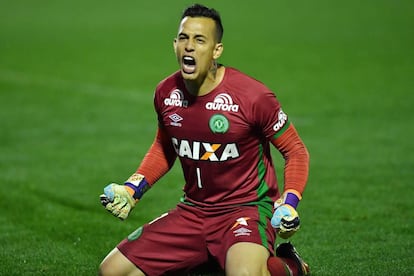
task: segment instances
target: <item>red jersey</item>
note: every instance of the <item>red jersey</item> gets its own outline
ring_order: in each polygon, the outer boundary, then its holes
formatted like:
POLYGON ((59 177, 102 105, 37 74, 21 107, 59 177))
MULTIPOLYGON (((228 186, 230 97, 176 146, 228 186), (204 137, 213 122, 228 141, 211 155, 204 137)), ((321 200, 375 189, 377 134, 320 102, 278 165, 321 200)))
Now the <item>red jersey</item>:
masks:
POLYGON ((233 68, 226 67, 223 79, 219 85, 207 95, 201 96, 194 96, 187 92, 181 74, 177 72, 160 82, 155 91, 154 102, 160 126, 171 139, 171 144, 180 160, 185 180, 183 202, 205 207, 209 206, 222 207, 233 205, 267 203, 272 205, 279 196, 276 175, 271 156, 270 147, 270 140, 283 132, 288 124, 287 116, 281 111, 280 104, 273 93, 265 85, 233 68))

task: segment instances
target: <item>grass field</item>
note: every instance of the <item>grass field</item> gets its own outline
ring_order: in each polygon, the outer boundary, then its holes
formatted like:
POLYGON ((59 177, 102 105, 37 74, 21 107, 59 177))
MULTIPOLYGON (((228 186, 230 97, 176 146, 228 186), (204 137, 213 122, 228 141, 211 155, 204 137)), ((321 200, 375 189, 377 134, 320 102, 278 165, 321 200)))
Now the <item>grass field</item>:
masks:
MULTIPOLYGON (((122 222, 110 216, 100 205, 98 197, 105 185, 112 181, 122 182, 133 172, 152 141, 156 125, 152 104, 152 94, 156 83, 177 68, 171 42, 176 32, 180 12, 191 1, 104 1, 90 0, 56 1, 2 0, 0 7, 0 275, 95 275, 102 259, 119 241, 139 226, 173 207, 181 195, 182 176, 178 165, 149 192, 127 221, 122 222)), ((303 228, 291 239, 311 267, 313 275, 414 275, 414 142, 414 2, 408 0, 310 1, 220 1, 202 1, 221 10, 225 27, 223 63, 237 68, 261 80, 274 90, 299 131, 311 154, 311 175, 299 210, 303 228)), ((275 151, 275 157, 281 169, 281 160, 275 151)))

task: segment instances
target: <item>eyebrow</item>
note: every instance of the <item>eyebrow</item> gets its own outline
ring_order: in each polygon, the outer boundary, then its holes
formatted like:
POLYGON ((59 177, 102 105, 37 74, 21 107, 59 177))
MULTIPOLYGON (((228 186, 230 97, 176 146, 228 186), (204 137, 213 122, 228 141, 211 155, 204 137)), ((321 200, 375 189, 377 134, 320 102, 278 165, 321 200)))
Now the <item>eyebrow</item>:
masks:
MULTIPOLYGON (((198 38, 202 38, 207 39, 207 36, 201 34, 197 34, 193 37, 198 38)), ((190 37, 189 36, 187 33, 181 32, 178 34, 178 38, 180 36, 190 37)))

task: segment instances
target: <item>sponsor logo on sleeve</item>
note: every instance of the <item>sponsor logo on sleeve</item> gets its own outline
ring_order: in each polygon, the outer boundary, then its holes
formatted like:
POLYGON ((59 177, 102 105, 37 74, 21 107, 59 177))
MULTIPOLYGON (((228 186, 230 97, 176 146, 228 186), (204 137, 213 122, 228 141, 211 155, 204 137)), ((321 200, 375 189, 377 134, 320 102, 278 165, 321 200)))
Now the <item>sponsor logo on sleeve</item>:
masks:
POLYGON ((288 120, 288 118, 286 114, 281 110, 280 109, 278 116, 278 121, 274 124, 273 129, 276 133, 277 132, 284 127, 288 120))

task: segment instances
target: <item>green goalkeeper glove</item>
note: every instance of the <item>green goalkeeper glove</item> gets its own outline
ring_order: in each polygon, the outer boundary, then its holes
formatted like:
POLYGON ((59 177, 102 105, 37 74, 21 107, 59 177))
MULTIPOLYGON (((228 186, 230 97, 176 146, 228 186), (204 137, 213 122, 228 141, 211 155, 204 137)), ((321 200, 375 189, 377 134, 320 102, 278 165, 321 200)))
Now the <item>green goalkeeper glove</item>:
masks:
POLYGON ((123 220, 127 218, 131 210, 135 207, 137 200, 133 198, 131 194, 127 191, 127 186, 123 185, 119 185, 114 183, 107 185, 104 189, 104 194, 100 195, 100 200, 105 209, 111 213, 115 216, 123 220))
POLYGON ((296 208, 300 200, 296 193, 292 193, 288 191, 286 191, 281 198, 278 199, 274 204, 274 213, 271 222, 272 225, 276 230, 279 236, 284 239, 288 239, 299 230, 300 225, 300 221, 299 216, 295 208, 296 208))
POLYGON ((131 211, 147 190, 151 187, 143 175, 138 173, 134 173, 133 175, 128 178, 124 185, 119 185, 114 183, 110 184, 104 188, 104 194, 100 195, 100 200, 102 204, 105 208, 107 210, 115 216, 123 220, 126 219, 131 211))

